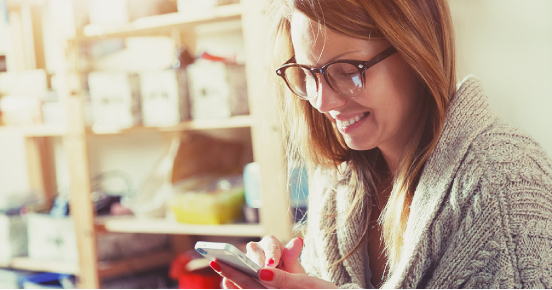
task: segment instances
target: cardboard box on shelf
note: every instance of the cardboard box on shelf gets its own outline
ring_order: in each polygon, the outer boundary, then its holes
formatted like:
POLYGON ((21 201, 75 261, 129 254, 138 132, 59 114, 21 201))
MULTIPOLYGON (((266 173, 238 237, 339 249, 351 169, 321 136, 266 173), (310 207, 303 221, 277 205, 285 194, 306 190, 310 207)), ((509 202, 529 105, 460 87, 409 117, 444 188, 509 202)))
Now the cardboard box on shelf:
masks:
POLYGON ((48 89, 48 78, 47 73, 43 70, 31 70, 29 71, 21 71, 0 73, 0 116, 2 119, 0 122, 4 125, 11 125, 15 126, 22 125, 30 125, 42 123, 42 115, 41 111, 42 99, 48 89))
POLYGON ((92 72, 88 75, 88 83, 92 108, 92 125, 94 130, 113 130, 129 128, 139 124, 141 121, 141 110, 139 89, 139 79, 137 74, 122 72, 103 72, 98 71, 92 72))
POLYGON ((42 101, 40 97, 36 95, 6 95, 4 96, 0 96, 1 123, 4 125, 15 126, 19 126, 40 124, 43 122, 42 109, 41 110, 42 101))
POLYGON ((8 215, 0 214, 0 246, 0 263, 9 263, 13 257, 26 256, 27 254, 27 233, 26 224, 23 218, 19 215, 8 215))
POLYGON ((228 64, 221 62, 205 60, 200 60, 187 67, 189 79, 192 110, 192 119, 201 119, 226 118, 233 116, 249 114, 247 94, 247 87, 245 73, 245 66, 237 64, 228 64))
MULTIPOLYGON (((31 259, 60 261, 71 262, 78 262, 78 255, 76 239, 73 220, 69 217, 58 218, 45 214, 32 213, 27 215, 28 227, 27 226, 28 242, 28 254, 31 259)), ((102 261, 118 259, 165 248, 168 243, 168 236, 164 235, 124 233, 106 233, 98 235, 98 260, 102 261)))
POLYGON ((30 70, 26 71, 5 72, 0 73, 0 95, 40 95, 44 93, 48 90, 48 77, 45 70, 30 70))
POLYGON ((152 71, 140 73, 141 100, 142 102, 142 122, 144 126, 172 126, 177 124, 190 118, 190 104, 187 87, 187 76, 185 70, 165 70, 161 71, 152 71))

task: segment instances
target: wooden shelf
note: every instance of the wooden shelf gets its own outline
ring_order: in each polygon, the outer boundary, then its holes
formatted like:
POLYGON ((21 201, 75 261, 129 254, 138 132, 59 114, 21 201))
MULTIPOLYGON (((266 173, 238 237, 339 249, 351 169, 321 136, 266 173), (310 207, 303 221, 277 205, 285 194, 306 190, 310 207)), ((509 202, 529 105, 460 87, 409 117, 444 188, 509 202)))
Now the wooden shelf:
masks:
POLYGON ((196 25, 240 19, 242 14, 242 5, 238 3, 220 6, 215 8, 203 11, 199 11, 191 15, 180 13, 171 13, 141 18, 133 22, 124 24, 107 26, 99 25, 87 25, 84 30, 83 34, 76 37, 75 41, 92 40, 96 40, 106 38, 111 38, 168 34, 173 29, 180 29, 196 25))
MULTIPOLYGON (((94 135, 134 134, 160 132, 172 132, 196 130, 222 129, 241 128, 252 127, 252 117, 248 115, 243 116, 237 116, 225 119, 197 120, 186 121, 174 126, 166 127, 149 127, 139 126, 127 129, 116 129, 112 130, 106 129, 89 129, 87 133, 94 135)), ((66 127, 59 125, 31 125, 27 126, 0 126, 0 136, 12 136, 35 137, 47 137, 64 136, 67 132, 66 127)))
MULTIPOLYGON (((141 255, 137 257, 132 257, 114 261, 101 261, 98 263, 99 267, 99 276, 105 279, 133 273, 136 273, 169 265, 174 257, 173 251, 164 250, 141 255)), ((15 257, 8 263, 0 263, 0 267, 5 268, 10 268, 30 271, 45 272, 51 272, 75 275, 79 275, 79 267, 77 263, 73 262, 69 262, 45 260, 38 260, 27 257, 15 257)))
POLYGON ((259 237, 265 234, 263 227, 258 224, 238 224, 208 225, 184 224, 159 218, 158 219, 150 218, 122 217, 117 217, 96 222, 99 231, 115 232, 136 233, 165 234, 200 235, 217 236, 250 237, 259 237))
POLYGON ((0 136, 15 136, 13 135, 28 137, 36 137, 57 136, 61 136, 65 134, 67 130, 63 126, 59 125, 29 125, 27 126, 0 126, 0 136))
POLYGON ((218 129, 241 128, 252 127, 252 117, 248 115, 243 116, 237 116, 225 119, 197 120, 186 121, 174 126, 168 127, 149 127, 139 126, 127 129, 116 129, 112 130, 106 129, 90 129, 88 134, 97 135, 129 134, 164 132, 171 132, 197 130, 218 129))
POLYGON ((28 257, 17 257, 13 258, 11 262, 3 264, 0 264, 1 267, 17 269, 30 271, 45 272, 51 272, 76 275, 79 271, 78 263, 65 262, 46 260, 40 260, 32 259, 28 257))
POLYGON ((116 261, 100 261, 98 265, 99 267, 99 276, 103 279, 136 273, 158 268, 169 265, 175 256, 171 251, 159 251, 135 257, 128 258, 116 261))

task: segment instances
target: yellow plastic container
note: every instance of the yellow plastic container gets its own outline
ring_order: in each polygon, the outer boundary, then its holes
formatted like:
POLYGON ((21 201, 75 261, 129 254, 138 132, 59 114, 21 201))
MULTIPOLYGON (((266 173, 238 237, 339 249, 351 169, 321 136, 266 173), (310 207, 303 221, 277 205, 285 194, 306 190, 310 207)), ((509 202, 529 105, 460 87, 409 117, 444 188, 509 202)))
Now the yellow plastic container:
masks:
POLYGON ((237 186, 235 185, 229 186, 230 182, 224 179, 208 180, 210 181, 203 180, 188 182, 187 184, 175 187, 173 197, 169 205, 170 208, 178 222, 192 224, 222 224, 231 222, 241 218, 243 214, 242 208, 245 203, 245 196, 243 182, 237 186), (218 186, 212 186, 216 183, 218 186), (224 186, 220 186, 221 182, 224 186))

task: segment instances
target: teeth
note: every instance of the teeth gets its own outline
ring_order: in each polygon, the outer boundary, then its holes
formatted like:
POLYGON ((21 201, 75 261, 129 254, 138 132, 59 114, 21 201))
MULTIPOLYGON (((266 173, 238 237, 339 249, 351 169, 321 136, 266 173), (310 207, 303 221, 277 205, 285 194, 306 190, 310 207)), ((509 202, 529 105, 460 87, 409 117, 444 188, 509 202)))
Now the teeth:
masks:
POLYGON ((347 120, 336 120, 337 125, 341 127, 346 127, 351 125, 357 122, 363 117, 367 114, 365 113, 358 115, 355 117, 351 118, 347 120))

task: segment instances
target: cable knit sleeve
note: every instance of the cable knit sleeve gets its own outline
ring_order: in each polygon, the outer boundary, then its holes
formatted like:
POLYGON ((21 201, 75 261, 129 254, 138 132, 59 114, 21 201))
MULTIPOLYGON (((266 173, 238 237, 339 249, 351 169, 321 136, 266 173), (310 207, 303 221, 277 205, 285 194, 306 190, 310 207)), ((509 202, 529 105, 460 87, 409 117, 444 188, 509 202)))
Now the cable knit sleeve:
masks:
POLYGON ((348 260, 343 262, 338 265, 332 266, 342 255, 341 248, 346 241, 338 241, 338 236, 350 238, 348 228, 342 233, 335 229, 337 221, 335 217, 337 212, 336 205, 341 204, 344 200, 338 201, 338 184, 336 175, 332 172, 325 171, 318 169, 313 173, 313 178, 309 178, 309 200, 307 229, 304 241, 304 246, 301 257, 301 263, 305 269, 308 275, 315 276, 321 279, 332 282, 342 288, 365 288, 364 266, 355 253, 348 260), (352 278, 346 269, 353 267, 355 271, 360 271, 363 275, 356 275, 352 278))
POLYGON ((502 154, 492 154, 492 159, 487 161, 496 169, 487 173, 497 186, 504 189, 497 192, 498 202, 501 207, 501 216, 504 226, 504 235, 510 247, 514 271, 514 281, 519 279, 519 285, 523 288, 552 288, 552 165, 543 150, 533 142, 516 135, 507 139, 502 136, 497 137, 499 146, 489 145, 489 150, 500 150, 502 154))
POLYGON ((436 218, 432 227, 429 246, 430 260, 434 271, 428 271, 419 287, 459 288, 552 288, 552 165, 543 150, 531 140, 526 138, 520 132, 509 132, 498 126, 496 132, 486 132, 480 140, 475 142, 463 161, 451 189, 448 204, 444 206, 436 218))

